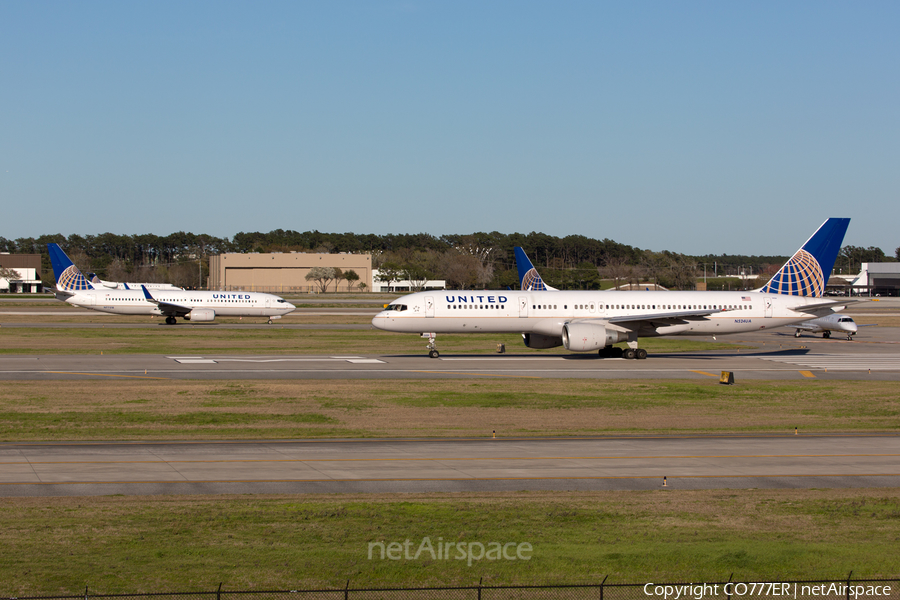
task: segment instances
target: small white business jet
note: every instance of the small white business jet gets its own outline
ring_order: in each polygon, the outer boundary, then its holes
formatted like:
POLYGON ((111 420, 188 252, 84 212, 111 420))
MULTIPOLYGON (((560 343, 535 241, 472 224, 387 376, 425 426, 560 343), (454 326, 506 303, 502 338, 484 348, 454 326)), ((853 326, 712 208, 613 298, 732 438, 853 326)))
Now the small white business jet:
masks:
POLYGON ((250 292, 190 291, 179 288, 155 290, 152 295, 146 284, 136 289, 111 289, 94 286, 71 261, 59 247, 50 243, 48 247, 56 281, 56 297, 72 305, 113 314, 166 316, 166 324, 175 324, 178 317, 195 322, 211 322, 218 316, 241 317, 268 317, 268 323, 295 310, 295 306, 279 297, 268 293, 250 292))
POLYGON ((857 333, 859 327, 851 317, 842 315, 836 313, 789 326, 795 329, 794 336, 800 338, 802 331, 813 334, 822 333, 823 338, 830 338, 833 332, 840 332, 846 334, 847 340, 852 340, 853 336, 857 333))
POLYGON ((713 336, 769 329, 824 316, 856 300, 826 300, 821 297, 849 223, 847 218, 831 218, 824 223, 764 287, 754 291, 560 291, 549 289, 536 274, 522 290, 420 292, 401 297, 375 316, 372 322, 376 328, 394 332, 417 333, 429 339, 427 348, 432 359, 440 356, 434 342, 438 333, 522 333, 525 346, 532 348, 551 348, 561 346, 572 352, 596 352, 602 357, 646 358, 647 352, 637 344, 640 337, 677 336, 713 336), (612 345, 627 342, 625 350, 612 345))

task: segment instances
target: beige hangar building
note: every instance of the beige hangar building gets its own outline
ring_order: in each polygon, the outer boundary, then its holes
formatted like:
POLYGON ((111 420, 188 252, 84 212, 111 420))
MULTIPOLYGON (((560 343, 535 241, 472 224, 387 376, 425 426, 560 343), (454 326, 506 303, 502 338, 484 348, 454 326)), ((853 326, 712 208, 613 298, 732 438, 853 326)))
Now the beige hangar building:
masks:
MULTIPOLYGON (((210 256, 209 289, 227 291, 252 291, 276 293, 319 291, 315 281, 307 281, 305 277, 313 267, 336 267, 345 272, 352 270, 360 277, 353 285, 364 283, 366 292, 373 289, 371 254, 320 254, 292 252, 288 253, 228 253, 210 256)), ((328 291, 348 291, 348 282, 343 279, 329 283, 328 291)))

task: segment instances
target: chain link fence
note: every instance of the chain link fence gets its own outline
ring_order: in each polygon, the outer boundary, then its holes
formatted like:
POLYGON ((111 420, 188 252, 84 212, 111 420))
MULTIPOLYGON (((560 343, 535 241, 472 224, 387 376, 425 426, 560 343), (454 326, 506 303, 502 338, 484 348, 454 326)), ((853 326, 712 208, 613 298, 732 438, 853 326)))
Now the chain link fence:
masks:
POLYGON ((219 589, 215 591, 129 594, 95 594, 86 589, 83 595, 53 596, 5 597, 11 600, 754 600, 762 598, 776 600, 900 600, 900 579, 853 579, 849 577, 842 580, 824 580, 764 582, 672 583, 638 583, 612 584, 603 582, 595 584, 509 586, 479 584, 468 586, 391 588, 364 588, 347 585, 342 588, 265 591, 230 591, 219 589))

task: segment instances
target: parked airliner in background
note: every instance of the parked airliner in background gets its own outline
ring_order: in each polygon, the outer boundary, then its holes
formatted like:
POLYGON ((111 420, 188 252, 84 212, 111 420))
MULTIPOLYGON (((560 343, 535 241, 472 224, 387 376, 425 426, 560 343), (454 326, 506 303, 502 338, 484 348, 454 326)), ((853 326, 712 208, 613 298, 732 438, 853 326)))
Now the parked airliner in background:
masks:
POLYGON ((833 314, 789 326, 795 328, 795 337, 801 337, 801 332, 805 332, 814 334, 818 333, 822 333, 823 338, 830 338, 832 332, 841 332, 846 334, 847 340, 852 340, 852 338, 857 332, 859 327, 851 317, 838 314, 833 314))
POLYGON ((51 243, 48 247, 57 284, 56 297, 72 305, 113 314, 138 315, 165 315, 167 324, 176 324, 178 316, 194 322, 212 322, 216 316, 243 317, 267 317, 269 322, 295 310, 295 306, 279 297, 266 293, 246 292, 190 291, 178 288, 155 290, 152 295, 146 284, 137 289, 111 289, 93 286, 57 245, 51 243))
POLYGON ((139 290, 142 286, 152 290, 182 290, 183 288, 167 283, 138 283, 116 282, 101 280, 95 273, 87 273, 85 276, 94 287, 98 289, 106 288, 107 289, 123 289, 127 290, 132 289, 139 290))
POLYGON ((573 352, 597 352, 604 357, 647 358, 646 350, 638 346, 639 337, 672 336, 712 336, 774 328, 824 316, 856 300, 825 300, 822 295, 850 220, 833 218, 826 221, 764 287, 755 291, 554 291, 536 288, 537 282, 533 282, 531 290, 420 292, 399 298, 374 317, 372 322, 375 327, 386 331, 418 333, 429 338, 429 357, 439 357, 434 341, 437 333, 522 333, 525 345, 531 348, 550 348, 562 346, 573 352), (612 345, 625 341, 628 347, 623 350, 612 345))

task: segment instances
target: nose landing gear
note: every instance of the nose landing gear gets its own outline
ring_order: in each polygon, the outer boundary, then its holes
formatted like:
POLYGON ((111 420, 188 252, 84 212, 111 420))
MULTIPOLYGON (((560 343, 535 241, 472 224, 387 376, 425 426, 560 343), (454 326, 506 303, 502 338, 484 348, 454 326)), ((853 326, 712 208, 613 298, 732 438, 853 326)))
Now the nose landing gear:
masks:
POLYGON ((436 348, 435 341, 436 337, 436 333, 424 333, 420 335, 424 338, 427 338, 429 341, 426 347, 429 351, 428 354, 430 358, 437 358, 440 356, 439 352, 436 348))

